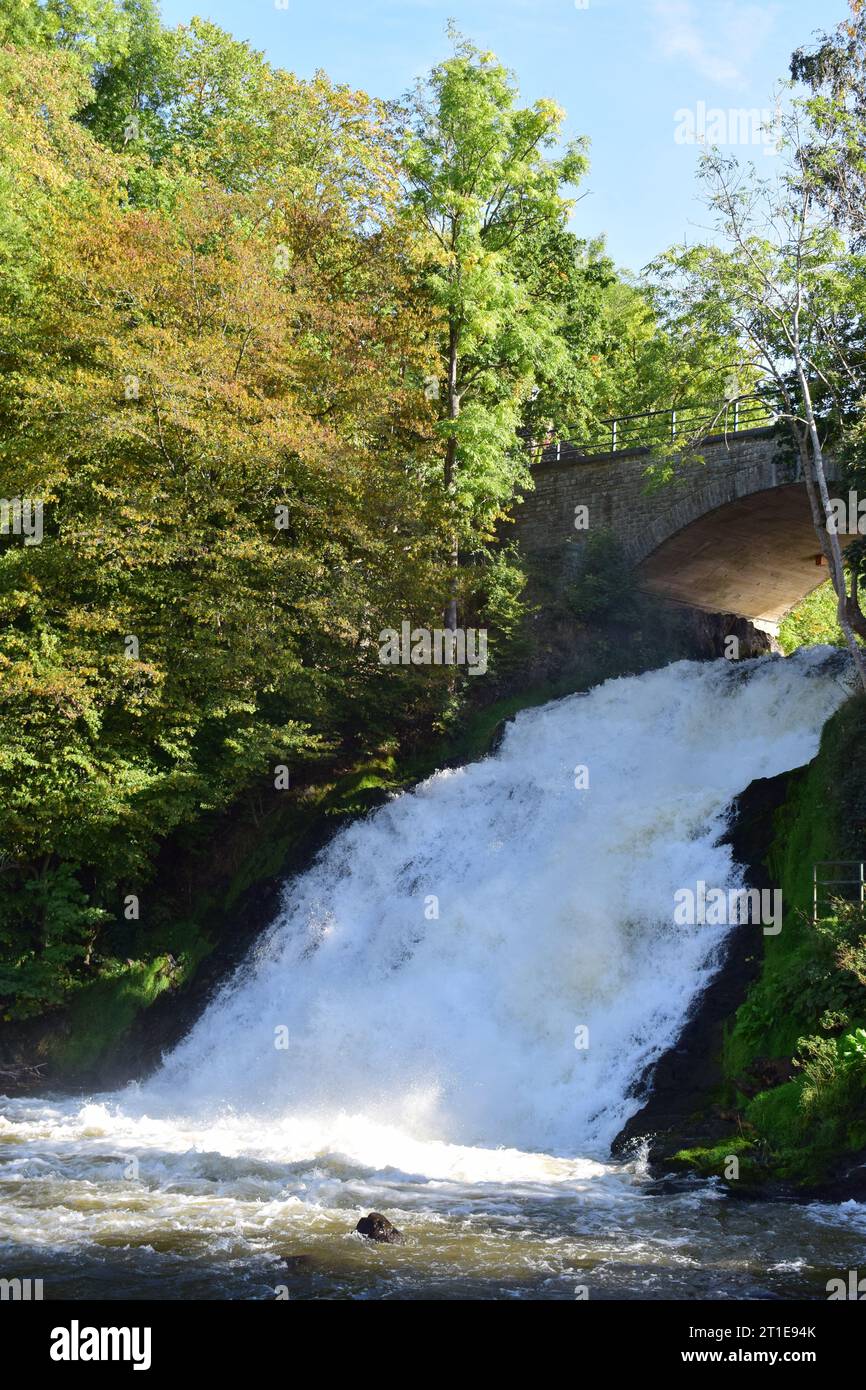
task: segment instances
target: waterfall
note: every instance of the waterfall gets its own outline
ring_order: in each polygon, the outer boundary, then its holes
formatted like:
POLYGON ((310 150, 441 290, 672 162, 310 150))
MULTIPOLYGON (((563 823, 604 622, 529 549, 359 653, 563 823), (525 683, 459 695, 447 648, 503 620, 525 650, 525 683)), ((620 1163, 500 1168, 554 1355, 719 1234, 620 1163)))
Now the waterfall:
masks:
POLYGON ((497 754, 459 770, 441 772, 338 834, 309 871, 287 883, 279 916, 249 959, 135 1101, 157 1113, 207 1117, 217 1108, 248 1116, 251 1142, 291 1119, 295 1143, 303 1136, 315 1152, 334 1147, 362 1160, 406 1141, 423 1169, 425 1145, 601 1156, 636 1105, 632 1083, 674 1040, 690 1006, 717 963, 727 926, 674 925, 674 893, 699 881, 724 888, 741 882, 728 845, 719 844, 732 798, 751 781, 803 764, 815 754, 822 724, 843 697, 837 663, 819 649, 785 660, 677 664, 522 713, 509 725, 497 754))

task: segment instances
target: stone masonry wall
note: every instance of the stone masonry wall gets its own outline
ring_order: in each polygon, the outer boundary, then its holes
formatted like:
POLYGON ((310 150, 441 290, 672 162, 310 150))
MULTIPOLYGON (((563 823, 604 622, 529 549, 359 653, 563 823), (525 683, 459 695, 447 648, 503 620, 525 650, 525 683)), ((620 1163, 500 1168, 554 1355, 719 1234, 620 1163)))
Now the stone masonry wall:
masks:
POLYGON ((768 428, 709 438, 699 448, 704 461, 684 466, 675 480, 650 493, 646 490, 649 455, 646 448, 593 457, 590 462, 571 461, 538 465, 533 472, 536 487, 515 512, 515 525, 507 530, 529 551, 559 550, 565 545, 586 540, 587 530, 575 530, 575 506, 588 506, 590 531, 609 529, 620 539, 632 564, 641 561, 670 536, 709 511, 744 496, 796 480, 795 468, 782 458, 777 440, 768 428))

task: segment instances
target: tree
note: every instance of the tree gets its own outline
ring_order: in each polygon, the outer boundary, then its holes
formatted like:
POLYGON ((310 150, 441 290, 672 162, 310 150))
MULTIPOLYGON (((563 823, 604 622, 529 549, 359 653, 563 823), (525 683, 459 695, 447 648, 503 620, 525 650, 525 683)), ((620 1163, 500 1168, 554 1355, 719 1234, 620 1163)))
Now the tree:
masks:
MULTIPOLYGON (((825 34, 814 47, 797 49, 791 60, 791 77, 808 85, 812 93, 805 104, 814 132, 803 148, 802 159, 809 172, 816 199, 850 241, 852 250, 861 256, 866 248, 866 7, 861 0, 851 0, 850 14, 831 35, 825 34)), ((836 433, 836 454, 845 467, 846 481, 858 496, 866 496, 866 427, 863 416, 864 364, 865 358, 863 289, 858 296, 851 294, 835 330, 856 369, 850 374, 848 396, 836 433)), ((854 587, 866 585, 866 537, 860 536, 847 548, 845 556, 854 587)), ((852 282, 857 276, 860 260, 853 256, 849 262, 852 282)))
MULTIPOLYGON (((724 335, 740 346, 744 371, 757 371, 777 402, 777 416, 789 426, 807 490, 816 534, 827 561, 836 596, 839 623, 866 689, 866 660, 856 634, 866 638, 866 622, 860 606, 856 571, 848 578, 830 497, 825 462, 828 423, 843 416, 853 397, 862 393, 862 369, 844 334, 845 320, 862 314, 865 285, 863 263, 851 261, 845 240, 817 199, 814 168, 806 154, 813 131, 797 105, 783 123, 788 163, 774 180, 759 180, 751 166, 745 168, 714 150, 703 156, 700 170, 719 243, 676 249, 658 261, 656 271, 682 315, 696 328, 724 335), (819 405, 823 400, 829 416, 822 421, 819 405)), ((700 423, 700 433, 706 433, 727 413, 740 391, 733 391, 713 416, 700 423)))
POLYGON ((559 139, 564 113, 548 99, 521 109, 513 76, 490 54, 479 50, 452 32, 455 54, 433 70, 413 99, 403 158, 406 199, 405 217, 418 235, 425 287, 436 316, 433 328, 439 367, 431 390, 438 398, 438 434, 442 449, 442 479, 450 521, 452 578, 445 616, 446 628, 457 628, 458 568, 462 548, 488 533, 518 485, 528 483, 525 456, 517 437, 522 405, 540 380, 569 370, 568 352, 561 333, 568 281, 538 272, 546 258, 573 257, 573 246, 555 243, 572 205, 561 195, 564 186, 577 183, 587 167, 583 145, 571 144, 557 157, 549 156, 559 139))
POLYGON ((126 48, 131 20, 140 7, 151 8, 150 0, 123 0, 119 4, 112 0, 4 0, 3 12, 0 16, 0 44, 66 52, 75 56, 86 66, 91 67, 116 61, 126 48))
POLYGON ((722 335, 693 331, 659 295, 652 283, 617 275, 603 290, 594 327, 593 384, 588 396, 596 425, 603 418, 669 411, 673 406, 687 413, 698 410, 718 397, 719 383, 732 374, 741 355, 729 339, 722 335))
POLYGON ((3 55, 0 91, 0 497, 37 497, 46 509, 42 544, 0 537, 0 943, 0 996, 16 989, 24 1011, 52 1001, 93 962, 93 934, 116 914, 125 888, 147 881, 158 843, 172 830, 240 797, 275 765, 332 756, 352 740, 373 739, 406 688, 384 680, 368 635, 389 625, 398 601, 432 615, 441 581, 435 559, 444 539, 422 468, 431 430, 423 394, 412 382, 425 369, 423 338, 398 239, 344 208, 344 184, 304 165, 241 190, 212 175, 175 179, 170 214, 125 197, 125 180, 143 166, 140 152, 107 150, 79 120, 93 90, 77 57, 38 48, 3 55))
POLYGON ((850 228, 861 245, 866 239, 866 8, 862 0, 850 0, 850 14, 831 35, 825 34, 815 46, 799 49, 791 56, 791 78, 811 88, 813 96, 804 104, 813 126, 813 135, 804 144, 802 156, 810 171, 815 197, 832 215, 836 224, 850 228))

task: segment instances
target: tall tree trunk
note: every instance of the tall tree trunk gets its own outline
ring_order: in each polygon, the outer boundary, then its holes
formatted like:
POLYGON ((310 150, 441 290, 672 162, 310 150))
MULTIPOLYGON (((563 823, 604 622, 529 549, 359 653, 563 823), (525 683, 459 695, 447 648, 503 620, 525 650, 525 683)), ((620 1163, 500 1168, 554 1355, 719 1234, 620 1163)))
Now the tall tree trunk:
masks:
POLYGON ((852 601, 847 591, 843 553, 838 534, 827 526, 832 512, 824 465, 823 452, 804 364, 799 352, 795 349, 795 364, 807 426, 807 437, 800 437, 800 454, 816 532, 823 552, 827 558, 832 582, 837 598, 837 618, 855 662, 864 690, 866 690, 866 655, 855 634, 851 619, 862 618, 856 596, 852 601))
MULTIPOLYGON (((444 473, 445 488, 451 511, 452 534, 449 559, 450 575, 449 583, 450 589, 444 617, 444 629, 454 631, 457 627, 457 587, 459 560, 459 540, 452 492, 456 481, 457 440, 453 432, 447 440, 444 473)), ((460 412, 460 398, 457 388, 457 374, 458 360, 456 327, 452 325, 449 335, 448 389, 447 418, 451 421, 456 421, 460 412)))

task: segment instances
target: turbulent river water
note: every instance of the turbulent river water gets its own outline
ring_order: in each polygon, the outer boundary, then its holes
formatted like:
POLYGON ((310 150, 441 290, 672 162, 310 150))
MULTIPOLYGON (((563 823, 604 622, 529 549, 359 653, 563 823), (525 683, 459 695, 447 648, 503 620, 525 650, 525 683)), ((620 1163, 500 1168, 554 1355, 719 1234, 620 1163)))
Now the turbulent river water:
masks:
POLYGON ((633 1083, 671 1043, 719 960, 727 927, 674 925, 674 893, 685 886, 736 886, 741 878, 721 838, 732 799, 752 781, 804 764, 815 755, 823 722, 845 696, 837 662, 819 649, 745 663, 681 663, 524 712, 509 725, 497 754, 457 771, 443 772, 338 834, 308 871, 287 883, 280 914, 248 960, 152 1078, 110 1095, 8 1099, 0 1108, 0 1275, 43 1278, 46 1298, 577 1298, 779 1298, 826 1297, 826 1280, 866 1262, 866 1206, 731 1201, 716 1181, 653 1182, 637 1151, 629 1162, 610 1159, 610 1141, 637 1107, 633 1083), (376 1246, 352 1232, 368 1210, 382 1210, 407 1236, 402 1245, 376 1246))

